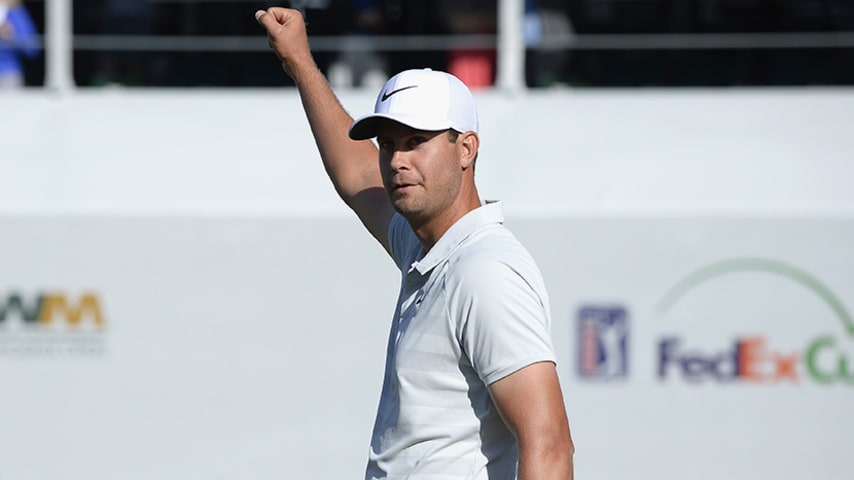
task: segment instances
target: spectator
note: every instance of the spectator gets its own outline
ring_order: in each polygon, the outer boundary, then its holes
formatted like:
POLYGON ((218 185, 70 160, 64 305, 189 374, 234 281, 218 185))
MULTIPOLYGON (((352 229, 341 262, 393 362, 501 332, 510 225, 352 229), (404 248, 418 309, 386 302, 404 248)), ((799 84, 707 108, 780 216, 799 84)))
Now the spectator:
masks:
POLYGON ((18 88, 25 85, 24 67, 19 59, 20 55, 32 58, 36 57, 40 51, 36 28, 33 21, 24 5, 18 0, 0 0, 0 89, 18 88))
MULTIPOLYGON (((497 31, 497 3, 493 0, 441 0, 441 10, 446 16, 446 22, 451 34, 460 35, 494 35, 497 31)), ((461 80, 469 87, 473 89, 490 86, 494 83, 496 58, 495 51, 490 49, 452 49, 449 54, 447 71, 461 80)))
POLYGON ((568 64, 570 53, 568 48, 560 44, 563 40, 567 39, 574 33, 571 21, 565 7, 563 0, 525 0, 525 38, 528 50, 526 69, 527 85, 535 87, 549 87, 563 84, 564 71, 568 64))
MULTIPOLYGON (((370 49, 365 45, 360 46, 364 48, 349 49, 342 52, 330 66, 328 74, 329 82, 335 87, 360 86, 378 88, 384 84, 388 78, 386 60, 378 53, 370 49)), ((353 32, 356 36, 370 36, 384 33, 384 20, 380 0, 349 0, 354 24, 352 28, 353 32)))
MULTIPOLYGON (((136 0, 106 0, 103 8, 102 27, 101 32, 106 35, 146 35, 150 33, 153 16, 153 9, 150 1, 136 0)), ((108 51, 101 52, 99 60, 99 70, 93 79, 94 85, 137 85, 144 84, 146 72, 145 55, 138 52, 128 51, 108 51)))

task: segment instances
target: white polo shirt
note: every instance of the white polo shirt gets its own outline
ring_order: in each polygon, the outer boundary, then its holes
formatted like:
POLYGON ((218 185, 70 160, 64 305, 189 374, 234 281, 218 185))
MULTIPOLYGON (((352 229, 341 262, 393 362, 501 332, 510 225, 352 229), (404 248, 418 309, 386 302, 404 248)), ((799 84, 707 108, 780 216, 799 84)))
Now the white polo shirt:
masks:
POLYGON ((532 363, 555 360, 550 335, 551 324, 548 300, 541 274, 528 252, 504 226, 500 204, 491 202, 467 214, 453 225, 426 255, 406 220, 395 214, 388 231, 391 253, 402 274, 401 289, 388 343, 385 376, 367 464, 366 479, 478 480, 515 479, 519 450, 514 437, 506 428, 489 396, 486 386, 532 363))

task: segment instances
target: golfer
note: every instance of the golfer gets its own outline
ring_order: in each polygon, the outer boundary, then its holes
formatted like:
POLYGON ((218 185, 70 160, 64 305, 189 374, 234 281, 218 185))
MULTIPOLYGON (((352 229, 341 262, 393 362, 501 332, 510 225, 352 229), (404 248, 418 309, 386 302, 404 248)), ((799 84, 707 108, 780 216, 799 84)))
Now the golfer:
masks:
POLYGON ((275 7, 256 12, 256 18, 267 30, 270 44, 297 88, 324 165, 340 197, 354 212, 401 269, 401 288, 388 342, 384 381, 369 451, 365 479, 453 480, 571 479, 573 447, 551 344, 549 302, 540 272, 528 252, 504 226, 500 203, 482 201, 473 179, 480 143, 475 102, 468 88, 453 75, 428 69, 403 71, 390 79, 378 94, 374 112, 354 121, 341 105, 311 57, 303 16, 296 10, 275 7))

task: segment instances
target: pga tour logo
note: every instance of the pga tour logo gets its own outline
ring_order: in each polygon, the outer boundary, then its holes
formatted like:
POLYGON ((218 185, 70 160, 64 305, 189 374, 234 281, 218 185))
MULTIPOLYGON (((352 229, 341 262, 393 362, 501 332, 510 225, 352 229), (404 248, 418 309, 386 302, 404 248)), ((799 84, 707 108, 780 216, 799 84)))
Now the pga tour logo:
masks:
POLYGON ((579 360, 579 373, 583 378, 598 379, 610 379, 625 378, 628 373, 628 357, 627 353, 628 333, 628 321, 626 309, 618 307, 584 307, 579 310, 578 318, 579 360))

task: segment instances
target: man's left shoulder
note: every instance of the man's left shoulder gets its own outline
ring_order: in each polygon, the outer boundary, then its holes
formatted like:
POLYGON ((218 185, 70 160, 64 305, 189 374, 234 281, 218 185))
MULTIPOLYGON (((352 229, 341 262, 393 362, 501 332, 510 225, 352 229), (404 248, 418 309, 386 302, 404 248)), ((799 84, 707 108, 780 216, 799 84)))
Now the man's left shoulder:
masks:
POLYGON ((475 264, 496 262, 505 264, 528 263, 534 263, 533 257, 527 249, 510 230, 499 224, 485 229, 475 236, 461 248, 460 255, 462 262, 475 264))
POLYGON ((465 283, 470 284, 474 281, 479 281, 483 284, 489 284, 506 279, 527 278, 533 276, 540 276, 539 270, 532 256, 528 251, 508 229, 502 227, 492 229, 488 234, 482 235, 461 247, 453 257, 448 273, 450 277, 460 280, 466 279, 465 283))

